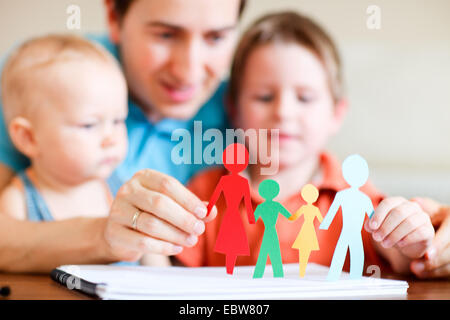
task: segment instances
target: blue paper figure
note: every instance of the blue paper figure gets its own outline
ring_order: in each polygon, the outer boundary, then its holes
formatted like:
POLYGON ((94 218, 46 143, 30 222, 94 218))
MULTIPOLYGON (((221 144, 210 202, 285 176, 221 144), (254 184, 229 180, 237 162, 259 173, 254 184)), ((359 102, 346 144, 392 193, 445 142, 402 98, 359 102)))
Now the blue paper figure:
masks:
POLYGON ((350 278, 353 279, 361 278, 363 273, 364 257, 364 252, 361 233, 366 213, 368 214, 369 218, 373 215, 374 209, 370 198, 358 189, 365 184, 368 179, 369 173, 368 165, 365 159, 359 155, 355 154, 350 156, 345 159, 342 165, 343 176, 346 181, 351 187, 338 192, 324 219, 319 228, 327 231, 339 208, 342 207, 342 230, 339 239, 337 243, 328 275, 327 280, 332 281, 338 280, 341 274, 348 247, 350 252, 350 278))

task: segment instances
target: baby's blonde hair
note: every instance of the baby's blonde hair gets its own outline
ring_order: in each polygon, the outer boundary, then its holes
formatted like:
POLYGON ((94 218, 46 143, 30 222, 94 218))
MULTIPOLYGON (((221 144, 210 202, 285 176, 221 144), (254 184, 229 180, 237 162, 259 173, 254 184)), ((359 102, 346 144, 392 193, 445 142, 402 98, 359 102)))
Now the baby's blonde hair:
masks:
POLYGON ((40 103, 36 97, 38 93, 36 89, 36 83, 42 79, 50 68, 62 65, 66 62, 71 61, 82 61, 91 60, 106 63, 111 65, 115 68, 120 69, 117 61, 106 51, 99 46, 77 36, 71 35, 49 35, 41 37, 35 38, 26 42, 13 52, 6 63, 2 73, 1 82, 1 87, 4 117, 7 124, 16 117, 26 115, 32 107, 40 103))

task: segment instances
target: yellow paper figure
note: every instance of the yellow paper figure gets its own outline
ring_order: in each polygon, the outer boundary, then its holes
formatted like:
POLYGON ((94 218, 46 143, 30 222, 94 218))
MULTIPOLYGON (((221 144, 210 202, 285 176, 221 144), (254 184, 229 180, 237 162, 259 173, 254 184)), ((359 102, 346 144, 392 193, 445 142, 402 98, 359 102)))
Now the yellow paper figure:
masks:
POLYGON ((298 235, 291 248, 299 249, 299 273, 300 277, 304 277, 308 261, 311 251, 315 250, 319 250, 319 246, 315 230, 314 223, 316 216, 320 223, 323 219, 319 209, 312 204, 318 200, 319 193, 316 187, 310 184, 307 184, 302 188, 301 193, 302 198, 308 203, 299 208, 296 213, 291 216, 288 220, 294 221, 304 214, 304 222, 298 235))

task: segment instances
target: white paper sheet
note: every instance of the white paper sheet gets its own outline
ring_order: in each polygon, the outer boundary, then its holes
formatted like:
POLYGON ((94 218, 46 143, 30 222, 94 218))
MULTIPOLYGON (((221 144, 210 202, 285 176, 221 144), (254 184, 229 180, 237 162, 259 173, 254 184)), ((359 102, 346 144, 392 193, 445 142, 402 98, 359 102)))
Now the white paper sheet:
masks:
POLYGON ((227 275, 224 267, 209 267, 195 268, 173 267, 164 268, 152 267, 130 267, 95 265, 61 266, 60 269, 78 276, 90 282, 106 284, 99 288, 99 296, 104 299, 204 299, 208 300, 249 299, 311 299, 384 298, 394 298, 401 299, 406 297, 408 285, 405 281, 382 279, 367 277, 357 280, 350 280, 348 273, 343 273, 340 281, 330 282, 326 280, 328 268, 319 265, 308 264, 305 278, 299 278, 299 264, 284 264, 284 278, 273 278, 271 266, 267 264, 264 277, 260 279, 252 279, 253 266, 236 267, 233 275, 227 275))

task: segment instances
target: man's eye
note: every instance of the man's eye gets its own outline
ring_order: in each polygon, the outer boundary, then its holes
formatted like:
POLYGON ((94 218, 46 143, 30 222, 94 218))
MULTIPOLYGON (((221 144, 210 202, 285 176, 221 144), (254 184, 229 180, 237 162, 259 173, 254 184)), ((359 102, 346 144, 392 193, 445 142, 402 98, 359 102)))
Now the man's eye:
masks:
POLYGON ((175 37, 175 34, 172 32, 161 32, 163 33, 159 33, 158 36, 163 39, 171 39, 175 37))
POLYGON ((217 33, 215 33, 208 35, 207 38, 209 42, 213 43, 217 43, 221 41, 225 38, 225 35, 217 33))

